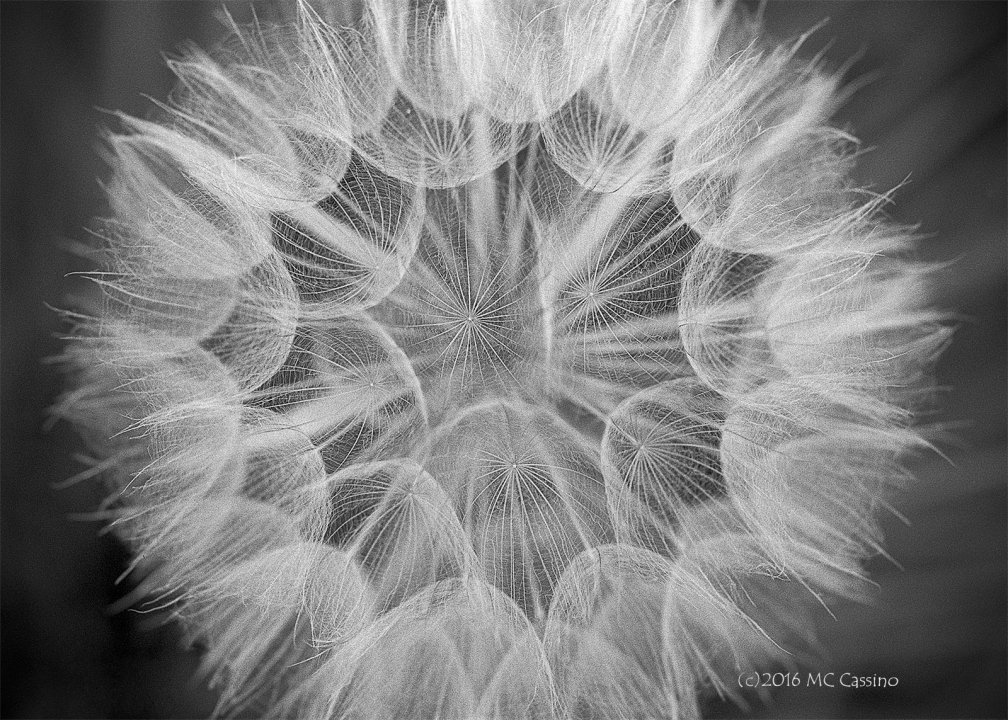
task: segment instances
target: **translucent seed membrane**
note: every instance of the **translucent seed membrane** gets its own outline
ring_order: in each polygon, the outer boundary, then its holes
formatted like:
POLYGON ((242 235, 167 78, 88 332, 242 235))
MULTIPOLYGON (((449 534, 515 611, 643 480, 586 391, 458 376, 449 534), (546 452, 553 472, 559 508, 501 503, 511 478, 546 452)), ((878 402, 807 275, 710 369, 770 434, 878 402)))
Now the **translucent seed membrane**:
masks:
POLYGON ((556 579, 574 555, 612 536, 605 504, 604 490, 595 452, 563 423, 540 409, 508 403, 496 402, 472 408, 435 435, 426 467, 445 486, 491 582, 509 594, 534 620, 544 618, 556 579))
POLYGON ((107 138, 109 217, 95 223, 98 293, 78 312, 67 358, 74 382, 55 410, 79 428, 108 492, 102 511, 133 551, 137 588, 124 601, 171 609, 202 642, 223 715, 323 718, 695 718, 712 692, 731 697, 738 673, 806 649, 800 607, 864 591, 863 558, 882 552, 877 517, 904 483, 900 454, 924 445, 910 424, 946 332, 926 303, 927 275, 904 260, 910 236, 879 218, 879 201, 850 182, 854 139, 828 125, 837 81, 822 67, 799 60, 798 47, 763 48, 757 17, 715 0, 587 2, 367 0, 355 11, 324 0, 304 0, 283 24, 232 25, 230 39, 212 53, 192 50, 170 63, 180 82, 156 122, 123 117, 107 138))
POLYGON ((602 463, 608 499, 623 539, 656 549, 652 542, 670 552, 674 551, 678 518, 687 507, 715 500, 725 494, 719 452, 722 417, 717 408, 718 402, 710 390, 694 379, 684 379, 665 383, 640 391, 623 402, 609 417, 602 440, 602 463))

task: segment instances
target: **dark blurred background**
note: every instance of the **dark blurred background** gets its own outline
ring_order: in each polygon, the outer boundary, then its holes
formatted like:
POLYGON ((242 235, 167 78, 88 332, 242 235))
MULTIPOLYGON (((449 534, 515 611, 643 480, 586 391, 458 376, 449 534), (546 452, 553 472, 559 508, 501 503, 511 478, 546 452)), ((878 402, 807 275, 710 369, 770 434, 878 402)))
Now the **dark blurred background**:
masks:
MULTIPOLYGON (((874 606, 834 605, 835 620, 824 614, 820 630, 824 659, 815 669, 899 677, 898 688, 868 690, 782 689, 748 716, 822 718, 1006 718, 1006 6, 1003 1, 770 2, 764 8, 769 30, 784 39, 828 18, 806 46, 805 55, 821 51, 837 68, 853 56, 846 77, 869 80, 838 115, 870 148, 859 168, 859 179, 882 191, 905 181, 890 212, 900 221, 920 224, 924 259, 949 261, 939 278, 938 301, 964 319, 939 367, 944 419, 956 422, 959 441, 945 449, 949 461, 933 456, 918 461, 920 483, 898 506, 909 522, 886 519, 888 548, 904 568, 880 560, 871 566, 881 591, 874 606)), ((102 211, 95 135, 105 107, 145 116, 152 106, 142 95, 163 98, 172 85, 161 56, 189 39, 207 45, 218 33, 215 2, 22 2, 3 0, 0 4, 2 187, 2 456, 2 617, 2 716, 9 718, 198 718, 212 712, 214 694, 196 678, 197 653, 184 649, 176 631, 135 612, 111 614, 105 609, 126 590, 113 584, 126 565, 125 552, 95 524, 71 517, 94 508, 101 497, 90 482, 57 491, 52 485, 80 471, 73 433, 64 425, 42 426, 61 385, 58 368, 46 360, 59 352, 59 322, 46 305, 60 305, 70 286, 66 274, 86 266, 67 250, 85 236, 81 228, 102 211)), ((742 711, 717 706, 717 716, 740 716, 742 711)), ((228 4, 235 15, 248 17, 247 5, 228 4)))

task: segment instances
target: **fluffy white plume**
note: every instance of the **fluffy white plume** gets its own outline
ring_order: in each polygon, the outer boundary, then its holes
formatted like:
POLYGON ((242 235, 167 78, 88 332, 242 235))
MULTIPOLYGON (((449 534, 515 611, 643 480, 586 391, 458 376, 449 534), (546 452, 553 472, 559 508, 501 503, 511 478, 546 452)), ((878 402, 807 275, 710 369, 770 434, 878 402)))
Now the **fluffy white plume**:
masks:
POLYGON ((326 1, 300 4, 289 26, 240 28, 213 56, 196 50, 170 63, 180 82, 157 123, 124 117, 108 141, 110 218, 99 223, 101 299, 67 352, 75 379, 59 410, 81 428, 111 489, 106 508, 144 573, 137 593, 173 608, 210 647, 207 662, 222 690, 220 711, 318 718, 691 718, 709 692, 732 693, 728 677, 776 653, 797 634, 797 598, 859 593, 863 557, 883 551, 875 520, 902 482, 901 454, 924 445, 911 422, 945 332, 927 302, 926 274, 906 258, 912 237, 880 216, 880 201, 850 183, 853 139, 829 125, 837 79, 796 59, 795 48, 761 48, 754 19, 718 0, 481 1, 367 0, 358 18, 343 18, 326 1))

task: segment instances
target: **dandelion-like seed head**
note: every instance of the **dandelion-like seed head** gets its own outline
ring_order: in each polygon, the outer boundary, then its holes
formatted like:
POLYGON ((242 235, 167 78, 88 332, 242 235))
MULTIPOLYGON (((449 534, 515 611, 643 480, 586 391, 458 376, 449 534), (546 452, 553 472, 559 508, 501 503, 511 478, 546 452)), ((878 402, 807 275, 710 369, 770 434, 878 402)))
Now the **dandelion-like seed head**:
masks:
POLYGON ((113 490, 107 504, 144 577, 134 595, 170 605, 207 643, 226 712, 252 708, 273 716, 361 718, 693 717, 710 689, 731 695, 734 674, 779 652, 803 593, 815 598, 859 593, 862 558, 881 549, 874 517, 903 477, 899 456, 921 443, 910 424, 943 330, 926 303, 924 274, 906 259, 911 237, 880 216, 882 201, 849 180, 854 140, 827 122, 836 102, 836 77, 797 58, 795 46, 766 49, 757 40, 758 20, 718 0, 578 2, 368 0, 360 17, 337 19, 336 5, 301 3, 289 25, 240 27, 215 55, 192 50, 170 63, 180 82, 157 123, 123 116, 107 140, 111 216, 99 224, 101 299, 68 349, 76 380, 59 409, 80 426, 113 490))

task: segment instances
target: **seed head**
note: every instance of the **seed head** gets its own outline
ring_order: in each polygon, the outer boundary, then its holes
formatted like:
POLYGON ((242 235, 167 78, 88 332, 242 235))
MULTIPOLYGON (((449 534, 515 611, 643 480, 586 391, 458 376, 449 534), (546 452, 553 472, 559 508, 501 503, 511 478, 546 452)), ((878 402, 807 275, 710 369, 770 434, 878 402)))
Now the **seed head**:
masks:
POLYGON ((913 237, 881 216, 883 201, 851 183, 854 140, 827 123, 836 103, 837 77, 797 59, 796 47, 763 48, 756 18, 717 0, 580 2, 370 0, 348 26, 325 3, 298 4, 292 24, 238 28, 215 55, 193 49, 170 63, 180 82, 156 123, 123 116, 107 138, 111 216, 99 225, 102 299, 69 347, 75 381, 60 407, 92 444, 111 489, 108 505, 143 574, 138 594, 167 602, 207 644, 226 713, 250 708, 271 716, 351 718, 695 717, 704 692, 731 694, 734 674, 779 652, 802 600, 863 591, 860 560, 881 550, 875 515, 903 479, 900 454, 923 444, 911 426, 927 368, 945 334, 926 300, 925 274, 906 259, 913 237))

